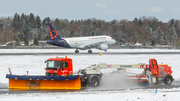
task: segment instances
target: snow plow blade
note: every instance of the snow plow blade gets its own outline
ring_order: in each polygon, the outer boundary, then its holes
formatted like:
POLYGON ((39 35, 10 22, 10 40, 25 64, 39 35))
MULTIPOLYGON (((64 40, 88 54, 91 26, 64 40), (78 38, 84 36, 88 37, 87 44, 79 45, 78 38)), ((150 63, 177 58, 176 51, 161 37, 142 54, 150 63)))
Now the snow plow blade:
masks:
POLYGON ((65 76, 53 76, 55 77, 51 76, 24 76, 10 75, 8 74, 7 73, 6 78, 9 78, 9 87, 7 88, 12 89, 58 89, 75 90, 79 90, 81 88, 81 84, 80 77, 77 75, 67 76, 69 77, 65 76))

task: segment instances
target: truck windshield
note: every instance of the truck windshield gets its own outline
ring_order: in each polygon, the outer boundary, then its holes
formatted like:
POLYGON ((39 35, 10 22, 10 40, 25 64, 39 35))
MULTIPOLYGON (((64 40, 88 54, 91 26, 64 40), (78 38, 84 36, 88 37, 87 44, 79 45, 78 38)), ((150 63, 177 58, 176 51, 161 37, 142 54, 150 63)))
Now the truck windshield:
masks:
POLYGON ((61 61, 47 61, 47 65, 46 68, 49 69, 60 69, 61 67, 61 61))

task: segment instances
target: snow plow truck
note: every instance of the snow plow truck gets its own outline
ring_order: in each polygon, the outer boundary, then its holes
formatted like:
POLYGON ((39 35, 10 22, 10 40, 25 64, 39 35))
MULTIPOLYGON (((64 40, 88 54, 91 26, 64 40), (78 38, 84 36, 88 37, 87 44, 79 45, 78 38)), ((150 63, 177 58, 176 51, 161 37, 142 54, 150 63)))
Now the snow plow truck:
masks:
POLYGON ((46 69, 46 75, 42 75, 38 76, 34 75, 12 75, 11 73, 6 75, 6 78, 9 78, 9 89, 66 89, 77 90, 81 89, 81 83, 79 75, 73 75, 73 69, 72 60, 71 58, 67 58, 67 56, 64 58, 59 58, 58 56, 55 58, 49 58, 49 59, 45 61, 46 65, 45 71, 46 69))

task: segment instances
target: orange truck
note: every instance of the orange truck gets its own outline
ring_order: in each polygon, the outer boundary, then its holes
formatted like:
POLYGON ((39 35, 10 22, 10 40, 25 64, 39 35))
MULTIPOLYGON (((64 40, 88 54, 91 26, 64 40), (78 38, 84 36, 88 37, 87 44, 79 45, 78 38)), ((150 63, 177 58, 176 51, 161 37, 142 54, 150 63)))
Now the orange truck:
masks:
POLYGON ((9 78, 9 89, 66 89, 77 90, 81 89, 81 83, 80 76, 78 75, 73 75, 73 70, 72 59, 67 57, 63 58, 55 57, 57 58, 50 58, 44 62, 47 64, 45 70, 46 68, 46 75, 12 75, 11 73, 6 75, 6 78, 9 78))

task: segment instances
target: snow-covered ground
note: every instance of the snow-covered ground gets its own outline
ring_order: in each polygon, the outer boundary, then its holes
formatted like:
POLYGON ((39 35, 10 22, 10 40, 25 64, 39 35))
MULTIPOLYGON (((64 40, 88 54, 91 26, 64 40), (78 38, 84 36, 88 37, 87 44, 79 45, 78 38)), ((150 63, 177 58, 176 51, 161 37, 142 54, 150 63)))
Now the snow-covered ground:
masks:
MULTIPOLYGON (((155 93, 155 89, 150 89, 142 90, 144 89, 130 90, 129 89, 122 91, 88 91, 78 92, 80 91, 74 92, 56 92, 42 93, 8 94, 3 95, 5 94, 0 95, 0 100, 5 101, 3 100, 10 101, 14 101, 19 100, 17 101, 32 100, 38 101, 43 100, 52 100, 57 101, 55 100, 68 101, 90 101, 99 100, 106 101, 113 100, 118 101, 116 100, 125 101, 179 101, 180 88, 173 88, 171 89, 158 89, 158 91, 156 95, 155 93)), ((104 55, 100 56, 97 54, 90 54, 84 55, 78 54, 71 54, 67 56, 71 58, 72 58, 73 61, 74 73, 78 73, 77 72, 80 68, 84 68, 92 64, 106 63, 109 64, 131 64, 144 63, 148 64, 149 57, 150 58, 156 58, 158 62, 159 63, 164 62, 162 63, 167 64, 171 66, 173 71, 173 76, 175 80, 180 80, 180 66, 179 62, 180 54, 155 54, 157 55, 149 54, 139 54, 141 55, 136 54, 130 55, 131 54, 126 55, 120 54, 102 54, 104 55)), ((28 70, 30 76, 31 75, 44 75, 45 71, 45 69, 44 71, 45 65, 44 61, 49 58, 52 57, 56 57, 56 55, 51 55, 1 55, 0 58, 0 82, 4 84, 8 84, 8 79, 5 78, 5 75, 9 73, 7 68, 11 68, 12 73, 15 74, 26 74, 28 70)), ((0 53, 34 53, 32 52, 38 53, 61 52, 74 52, 74 50, 70 49, 26 49, 2 49, 1 48, 0 53)), ((180 50, 175 50, 147 49, 111 49, 107 51, 110 52, 180 52, 180 50)), ((138 72, 142 70, 140 70, 130 70, 128 71, 138 72)), ((103 52, 98 50, 97 50, 93 50, 93 52, 103 52)), ((58 55, 60 56, 58 57, 64 57, 62 56, 58 55)))
POLYGON ((155 90, 151 90, 147 89, 145 90, 141 89, 135 90, 128 90, 128 89, 124 91, 105 91, 87 92, 70 92, 52 93, 37 93, 29 94, 31 93, 21 94, 12 94, 0 95, 0 100, 3 101, 179 101, 180 88, 171 90, 165 89, 158 89, 158 91, 155 95, 155 90))

